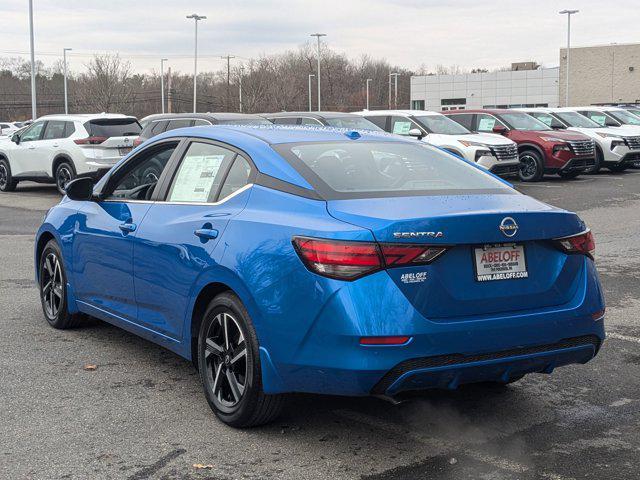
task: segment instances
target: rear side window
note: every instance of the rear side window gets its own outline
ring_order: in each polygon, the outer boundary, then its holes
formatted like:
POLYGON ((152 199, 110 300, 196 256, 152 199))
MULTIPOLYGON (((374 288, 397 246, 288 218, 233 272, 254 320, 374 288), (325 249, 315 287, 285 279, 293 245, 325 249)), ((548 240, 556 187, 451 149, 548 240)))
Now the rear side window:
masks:
POLYGON ((294 117, 286 117, 284 118, 273 118, 272 120, 274 124, 281 125, 297 125, 298 123, 298 119, 294 117))
POLYGON ((420 142, 345 142, 282 144, 274 147, 282 155, 311 183, 319 194, 327 199, 333 199, 444 194, 515 193, 499 180, 460 159, 442 152, 438 149, 420 142))
POLYGON ((473 115, 471 114, 456 114, 452 115, 446 115, 450 118, 465 127, 469 130, 472 130, 473 115))
POLYGON ((216 194, 221 181, 221 176, 227 166, 232 161, 236 154, 232 151, 219 146, 205 143, 192 142, 182 160, 172 183, 168 196, 167 201, 174 202, 202 203, 215 201, 216 194))
POLYGON ((300 123, 301 125, 318 126, 323 126, 322 122, 318 120, 313 118, 304 117, 300 119, 300 123))
POLYGON ((164 132, 165 131, 168 124, 168 121, 156 121, 158 122, 153 122, 145 128, 145 130, 148 134, 150 130, 151 136, 154 136, 164 132))
POLYGON ((371 122, 367 118, 355 116, 351 117, 342 117, 325 118, 325 122, 330 126, 340 128, 358 129, 378 131, 382 130, 382 128, 371 122))
POLYGON ((251 172, 251 166, 243 157, 237 156, 224 182, 218 198, 223 199, 248 184, 251 172))
POLYGON ((96 119, 85 123, 85 127, 90 137, 103 137, 108 138, 112 137, 133 136, 139 135, 142 129, 136 118, 123 118, 121 119, 96 119))
POLYGON ((43 137, 43 140, 59 139, 64 137, 65 125, 66 122, 62 121, 48 121, 46 127, 43 137))
POLYGON ((65 127, 64 138, 68 138, 70 136, 76 131, 75 124, 72 122, 68 121, 66 122, 65 123, 65 127))
POLYGON ((175 120, 170 120, 166 129, 166 131, 169 131, 175 129, 188 127, 192 126, 193 122, 193 120, 189 119, 173 119, 175 120))
POLYGON ((387 116, 367 116, 365 118, 376 125, 380 128, 384 130, 388 129, 387 128, 386 126, 387 116))
POLYGON ((201 119, 197 119, 193 121, 193 126, 206 126, 211 125, 211 122, 201 119))

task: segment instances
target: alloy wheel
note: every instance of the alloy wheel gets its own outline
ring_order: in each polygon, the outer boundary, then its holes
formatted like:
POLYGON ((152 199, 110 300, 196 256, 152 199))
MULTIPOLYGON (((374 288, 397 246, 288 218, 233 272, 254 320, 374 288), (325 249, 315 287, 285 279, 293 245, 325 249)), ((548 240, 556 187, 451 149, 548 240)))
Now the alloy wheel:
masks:
POLYGON ((8 182, 8 173, 6 168, 4 164, 0 164, 0 189, 4 189, 6 186, 8 182))
POLYGON ((247 347, 244 336, 238 322, 233 315, 227 312, 223 312, 216 315, 210 325, 206 335, 204 355, 209 386, 212 392, 212 398, 217 408, 224 412, 231 412, 241 402, 247 386, 247 347))
POLYGON ((67 185, 71 179, 72 175, 68 167, 63 166, 58 169, 56 178, 57 186, 59 190, 64 191, 67 185))
POLYGON ((51 320, 55 320, 59 312, 63 302, 64 294, 64 285, 62 277, 62 270, 59 259, 55 253, 51 252, 47 254, 43 263, 40 282, 41 284, 41 293, 46 315, 51 320))
POLYGON ((536 159, 530 155, 525 154, 520 157, 521 166, 520 167, 522 176, 525 178, 529 178, 533 177, 536 173, 537 166, 536 159))

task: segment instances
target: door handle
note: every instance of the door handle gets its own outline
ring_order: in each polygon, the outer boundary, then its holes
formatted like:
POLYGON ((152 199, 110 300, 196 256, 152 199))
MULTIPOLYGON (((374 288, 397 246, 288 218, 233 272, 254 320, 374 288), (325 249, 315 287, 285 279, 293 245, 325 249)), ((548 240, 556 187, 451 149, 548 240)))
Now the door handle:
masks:
POLYGON ((27 148, 30 149, 34 149, 37 148, 33 145, 31 145, 27 148))
POLYGON ((56 144, 53 145, 54 148, 58 148, 60 146, 56 144))
POLYGON ((124 223, 119 225, 120 230, 126 235, 127 234, 135 231, 137 227, 138 226, 134 223, 124 223))
POLYGON ((194 234, 198 237, 205 242, 212 239, 216 239, 217 238, 219 233, 218 230, 210 228, 202 228, 194 231, 194 234))

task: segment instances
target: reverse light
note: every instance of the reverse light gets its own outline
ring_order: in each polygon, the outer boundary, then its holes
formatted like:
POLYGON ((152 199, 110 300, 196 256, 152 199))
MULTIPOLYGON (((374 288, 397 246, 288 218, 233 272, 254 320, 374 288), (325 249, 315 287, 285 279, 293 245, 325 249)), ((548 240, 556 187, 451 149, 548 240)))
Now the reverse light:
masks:
POLYGON ((342 241, 302 237, 294 237, 292 241, 296 251, 307 268, 313 272, 326 277, 344 280, 353 280, 386 268, 423 265, 430 263, 447 251, 448 247, 444 247, 429 245, 403 244, 379 244, 375 242, 342 241))
POLYGON ((75 139, 74 142, 75 143, 79 145, 97 145, 102 143, 108 139, 108 137, 96 136, 92 136, 88 137, 79 139, 75 139))
POLYGON ((595 252, 595 241, 592 233, 589 229, 576 235, 555 239, 554 241, 557 246, 563 251, 568 254, 583 254, 588 256, 593 259, 595 252))
POLYGON ((410 339, 412 337, 406 336, 381 336, 377 337, 360 337, 360 344, 362 345, 383 346, 402 345, 406 344, 410 339))

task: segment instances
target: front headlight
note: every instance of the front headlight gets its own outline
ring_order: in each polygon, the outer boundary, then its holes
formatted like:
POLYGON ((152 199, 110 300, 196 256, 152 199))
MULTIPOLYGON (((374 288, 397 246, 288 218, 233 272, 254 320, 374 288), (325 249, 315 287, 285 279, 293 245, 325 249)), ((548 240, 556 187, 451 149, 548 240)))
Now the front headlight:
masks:
POLYGON ((542 140, 545 141, 553 143, 561 143, 565 142, 565 140, 560 138, 554 137, 541 137, 542 140))
POLYGON ((610 146, 611 150, 615 149, 617 147, 622 146, 626 146, 626 144, 624 140, 618 138, 611 141, 611 145, 610 146))
POLYGON ((609 133, 595 132, 597 135, 603 138, 614 138, 620 140, 622 139, 618 136, 619 135, 609 133))
POLYGON ((553 147, 553 153, 556 154, 561 151, 571 151, 569 145, 565 144, 558 144, 553 147))
POLYGON ((487 145, 483 143, 472 141, 462 140, 458 140, 460 141, 458 142, 467 147, 473 146, 482 147, 487 147, 487 145))

